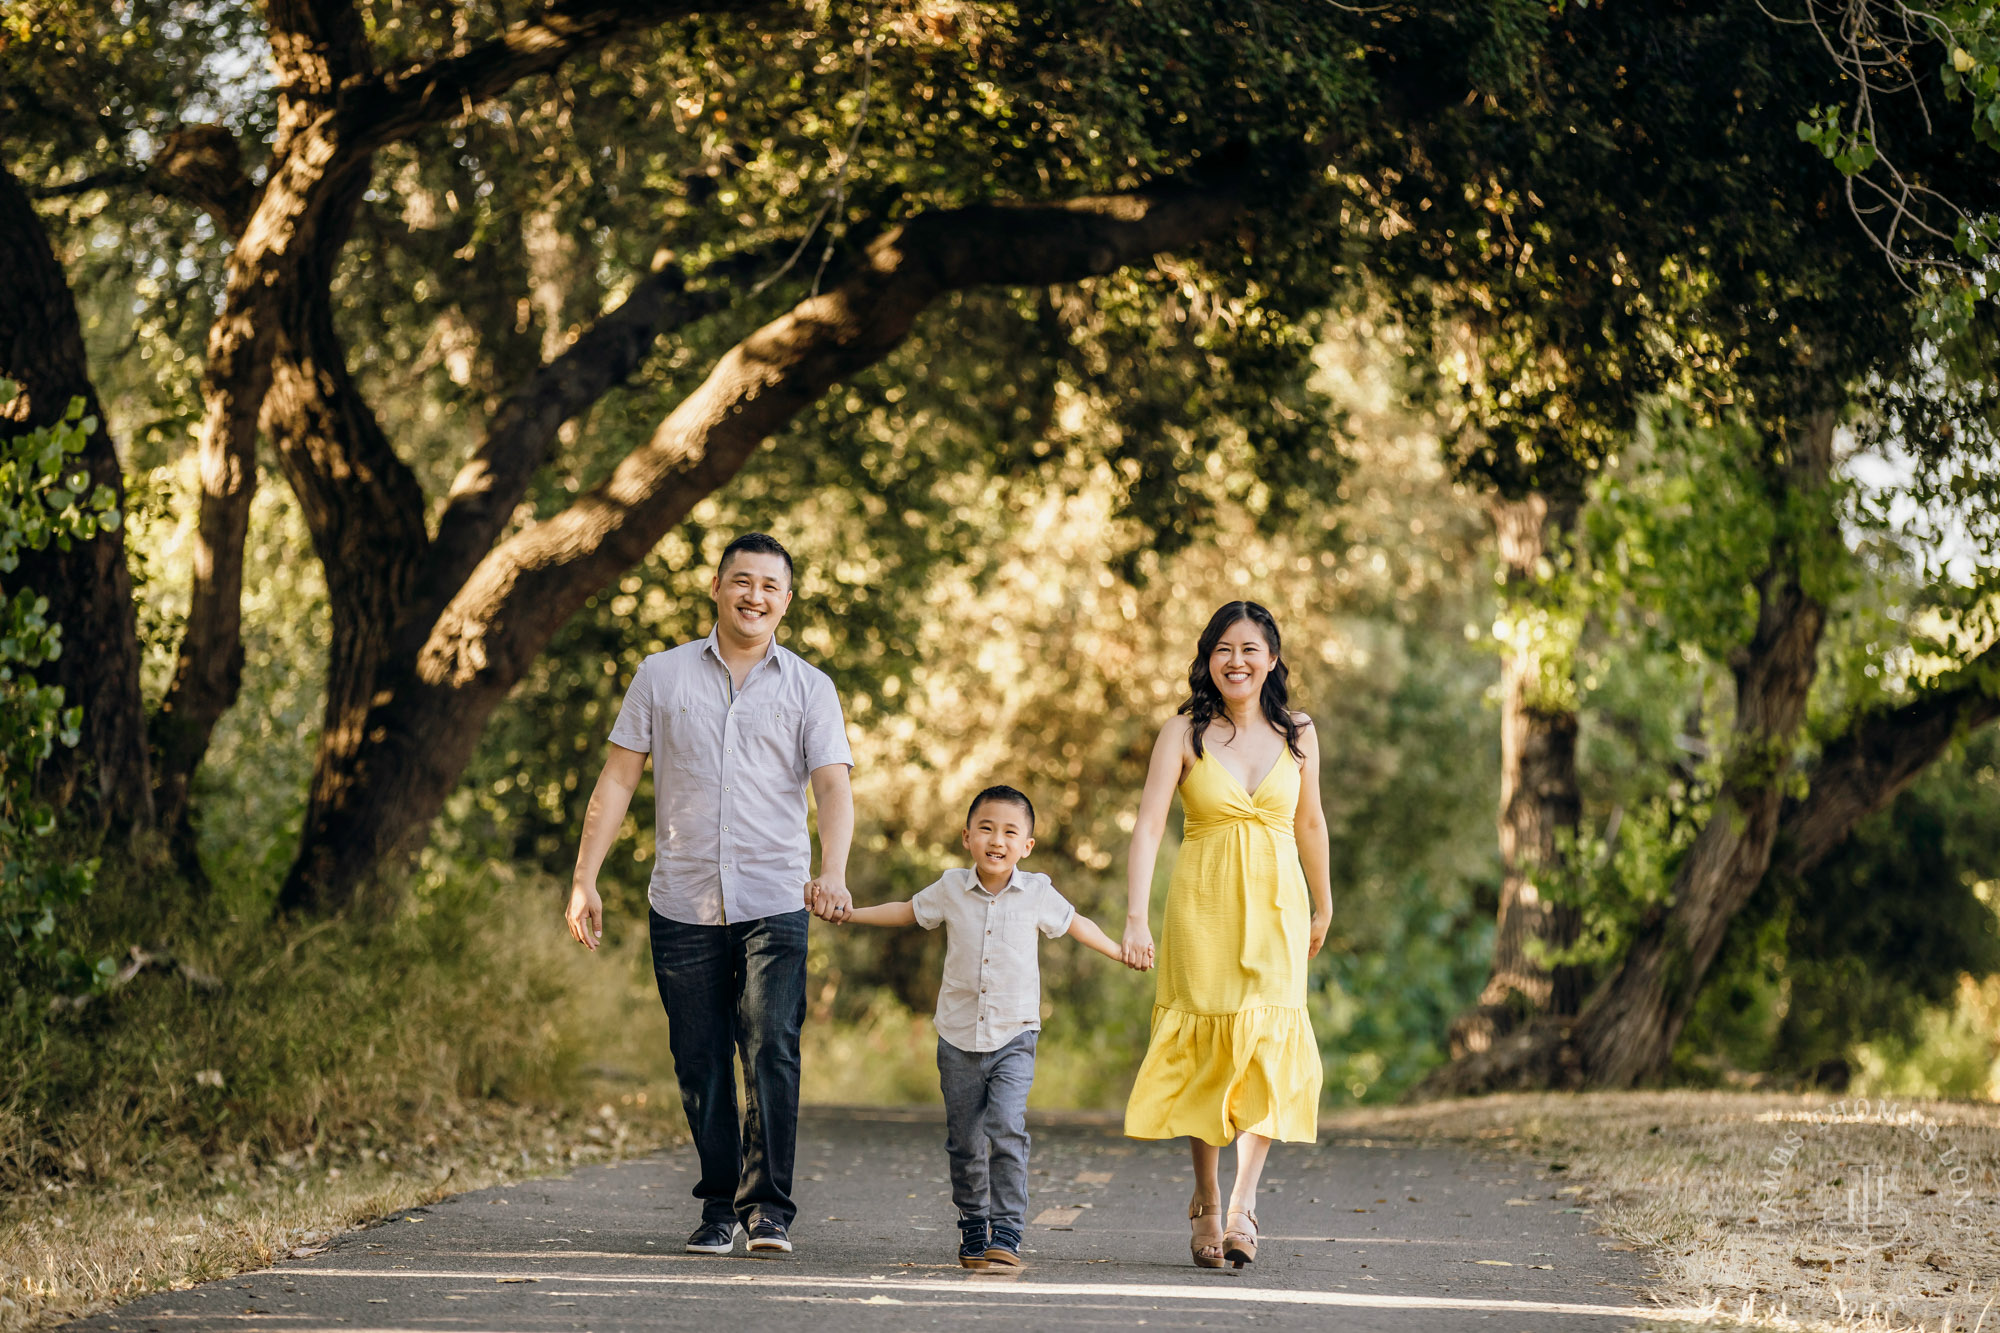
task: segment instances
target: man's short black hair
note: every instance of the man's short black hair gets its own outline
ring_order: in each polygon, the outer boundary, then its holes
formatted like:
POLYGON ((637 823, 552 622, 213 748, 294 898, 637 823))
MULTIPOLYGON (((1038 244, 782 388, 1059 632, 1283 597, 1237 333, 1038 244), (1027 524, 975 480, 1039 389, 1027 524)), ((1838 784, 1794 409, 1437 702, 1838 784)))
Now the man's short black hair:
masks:
POLYGON ((1010 803, 1021 807, 1027 814, 1029 825, 1029 835, 1033 833, 1035 818, 1034 808, 1031 801, 1025 793, 1011 786, 995 785, 982 790, 973 800, 968 809, 966 824, 969 829, 977 811, 983 804, 990 802, 1010 803))
POLYGON ((788 587, 794 582, 794 568, 792 559, 785 547, 770 535, 760 532, 741 534, 726 546, 718 562, 717 579, 721 578, 726 572, 733 557, 744 553, 773 555, 778 557, 784 562, 788 587))

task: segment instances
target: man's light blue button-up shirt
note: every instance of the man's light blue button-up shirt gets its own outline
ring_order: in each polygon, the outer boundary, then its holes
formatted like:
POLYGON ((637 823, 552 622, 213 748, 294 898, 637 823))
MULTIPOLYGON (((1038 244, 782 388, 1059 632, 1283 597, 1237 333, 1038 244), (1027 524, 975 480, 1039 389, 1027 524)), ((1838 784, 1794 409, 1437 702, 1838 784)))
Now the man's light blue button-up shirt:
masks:
POLYGON ((803 886, 811 875, 806 795, 812 770, 831 764, 853 764, 839 698, 828 676, 774 641, 737 689, 711 635, 645 658, 629 689, 610 737, 611 742, 652 756, 656 802, 656 856, 648 895, 653 909, 672 921, 708 925, 741 922, 803 909, 803 886))

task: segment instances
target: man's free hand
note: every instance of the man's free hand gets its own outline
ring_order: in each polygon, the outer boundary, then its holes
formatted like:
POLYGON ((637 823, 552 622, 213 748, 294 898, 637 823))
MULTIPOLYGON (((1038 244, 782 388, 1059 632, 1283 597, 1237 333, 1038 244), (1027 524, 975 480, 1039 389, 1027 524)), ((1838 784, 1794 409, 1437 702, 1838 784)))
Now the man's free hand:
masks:
POLYGON ((594 886, 581 882, 573 883, 565 919, 573 938, 595 952, 602 935, 602 906, 600 897, 594 886))

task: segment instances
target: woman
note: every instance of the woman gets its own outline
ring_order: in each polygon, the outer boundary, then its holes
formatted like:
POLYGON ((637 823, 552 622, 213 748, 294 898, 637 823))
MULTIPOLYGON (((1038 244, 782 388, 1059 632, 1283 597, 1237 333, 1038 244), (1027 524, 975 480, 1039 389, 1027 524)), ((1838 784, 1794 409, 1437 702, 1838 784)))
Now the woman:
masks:
POLYGON ((1319 752, 1310 717, 1291 711, 1277 625, 1264 606, 1237 600, 1218 609, 1203 632, 1189 675, 1190 697, 1161 731, 1152 756, 1129 855, 1125 961, 1142 968, 1155 962, 1148 917, 1155 862, 1174 792, 1184 800, 1185 832, 1169 888, 1149 1046, 1128 1104, 1125 1133, 1136 1138, 1188 1137, 1194 1169, 1191 1251, 1195 1264, 1207 1268, 1253 1263, 1257 1250, 1256 1190, 1271 1141, 1314 1141, 1322 1068, 1306 1010, 1306 963, 1323 944, 1331 919, 1328 843, 1318 784, 1319 752), (1238 1165, 1223 1225, 1218 1182, 1220 1147, 1235 1139, 1238 1165))

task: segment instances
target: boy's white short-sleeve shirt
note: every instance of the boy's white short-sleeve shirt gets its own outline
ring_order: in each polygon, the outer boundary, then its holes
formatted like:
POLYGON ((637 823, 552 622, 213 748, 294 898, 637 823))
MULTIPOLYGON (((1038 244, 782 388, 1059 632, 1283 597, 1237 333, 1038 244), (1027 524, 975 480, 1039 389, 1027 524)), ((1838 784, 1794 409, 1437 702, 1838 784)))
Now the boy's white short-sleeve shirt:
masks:
POLYGON ((1039 935, 1055 939, 1067 933, 1076 911, 1045 875, 1016 868, 1004 890, 989 895, 970 867, 950 870, 911 900, 916 922, 928 930, 943 925, 947 932, 946 956, 934 1020, 939 1036, 962 1051, 979 1052, 997 1050, 1020 1033, 1040 1029, 1039 935))

